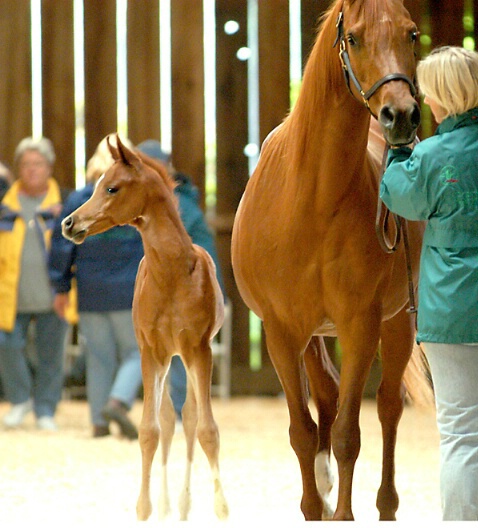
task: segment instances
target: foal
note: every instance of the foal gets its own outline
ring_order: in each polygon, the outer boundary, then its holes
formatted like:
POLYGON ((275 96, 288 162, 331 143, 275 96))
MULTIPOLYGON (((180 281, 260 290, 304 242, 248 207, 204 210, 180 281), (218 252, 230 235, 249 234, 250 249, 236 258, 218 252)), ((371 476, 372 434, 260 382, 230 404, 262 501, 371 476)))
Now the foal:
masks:
POLYGON ((179 506, 181 520, 186 520, 190 509, 190 480, 196 435, 209 461, 214 481, 215 513, 221 519, 228 517, 228 509, 221 485, 219 469, 219 433, 211 409, 211 381, 213 365, 210 342, 223 323, 223 296, 217 281, 214 262, 204 249, 193 244, 181 221, 173 192, 174 184, 163 167, 142 154, 134 153, 125 147, 117 135, 117 149, 107 142, 115 163, 99 180, 91 198, 64 220, 62 226, 63 236, 80 245, 87 237, 107 230, 116 225, 131 224, 141 232, 145 255, 139 266, 133 303, 133 321, 141 354, 144 395, 143 413, 139 433, 142 456, 142 483, 136 509, 139 520, 147 520, 151 514, 150 483, 152 462, 161 436, 162 456, 162 491, 159 509, 162 519, 170 512, 167 481, 167 463, 175 425, 175 414, 169 393, 164 388, 166 375, 173 355, 178 353, 182 358, 188 374, 187 398, 183 410, 183 424, 187 445, 187 469, 179 506))

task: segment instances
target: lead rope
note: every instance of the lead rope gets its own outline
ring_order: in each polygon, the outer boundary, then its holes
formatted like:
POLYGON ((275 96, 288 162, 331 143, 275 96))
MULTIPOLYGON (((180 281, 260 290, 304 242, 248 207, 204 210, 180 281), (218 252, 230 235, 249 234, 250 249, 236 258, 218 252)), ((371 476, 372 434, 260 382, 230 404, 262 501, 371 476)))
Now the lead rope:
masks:
MULTIPOLYGON (((393 216, 396 227, 395 241, 391 242, 386 233, 390 211, 383 203, 379 195, 378 200, 375 228, 379 243, 383 250, 388 254, 395 252, 403 235, 407 272, 409 295, 409 307, 406 312, 413 314, 417 312, 415 301, 415 295, 412 270, 408 232, 408 225, 406 220, 395 214, 393 216), (382 210, 385 210, 382 221, 382 210)), ((381 180, 386 168, 388 153, 390 146, 386 144, 383 155, 379 183, 381 180)))

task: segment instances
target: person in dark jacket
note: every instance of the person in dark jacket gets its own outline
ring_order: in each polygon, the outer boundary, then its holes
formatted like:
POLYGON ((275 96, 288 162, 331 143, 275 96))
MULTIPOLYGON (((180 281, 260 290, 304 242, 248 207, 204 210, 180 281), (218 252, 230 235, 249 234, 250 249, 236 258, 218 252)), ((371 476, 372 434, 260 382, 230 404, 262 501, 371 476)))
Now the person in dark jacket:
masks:
MULTIPOLYGON (((71 193, 55 226, 53 233, 49 264, 50 277, 56 291, 55 307, 59 315, 63 315, 69 304, 73 276, 76 280, 80 332, 86 341, 86 387, 93 425, 93 437, 101 437, 110 434, 109 423, 116 422, 124 436, 134 440, 138 435, 137 428, 127 415, 137 396, 142 383, 139 349, 135 337, 132 319, 132 304, 135 280, 139 263, 143 256, 142 240, 136 229, 130 226, 118 226, 104 233, 88 237, 83 244, 78 246, 64 238, 61 233, 61 221, 91 197, 96 180, 114 163, 104 138, 88 163, 86 174, 87 185, 82 189, 71 193)), ((122 142, 130 144, 126 139, 122 142)))
MULTIPOLYGON (((213 236, 208 226, 203 212, 199 204, 199 191, 186 174, 176 171, 172 164, 170 154, 163 151, 159 141, 152 139, 148 139, 137 145, 137 149, 150 157, 159 161, 165 165, 169 173, 173 177, 177 184, 174 191, 179 201, 179 210, 181 219, 193 243, 206 249, 215 262, 218 281, 224 296, 225 292, 221 270, 213 236)), ((180 356, 174 356, 171 363, 169 380, 170 384, 170 393, 177 417, 181 420, 181 411, 186 398, 187 380, 185 369, 180 356)))
POLYGON ((478 392, 475 387, 478 376, 478 53, 457 47, 440 47, 418 64, 417 75, 421 91, 438 124, 435 135, 417 144, 413 151, 406 147, 390 149, 387 167, 381 183, 380 196, 392 212, 411 220, 427 220, 421 257, 417 340, 422 343, 430 365, 435 393, 441 453, 441 494, 444 520, 478 520, 478 392))

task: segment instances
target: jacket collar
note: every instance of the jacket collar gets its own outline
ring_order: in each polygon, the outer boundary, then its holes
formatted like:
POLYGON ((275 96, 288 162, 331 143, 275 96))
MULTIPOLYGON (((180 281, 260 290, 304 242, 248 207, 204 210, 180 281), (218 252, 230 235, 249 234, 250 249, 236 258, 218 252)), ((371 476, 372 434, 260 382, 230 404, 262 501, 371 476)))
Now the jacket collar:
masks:
POLYGON ((465 126, 476 125, 478 124, 478 106, 462 114, 456 116, 452 116, 448 117, 442 121, 436 130, 436 135, 441 134, 449 132, 455 129, 460 128, 465 126))
MULTIPOLYGON (((48 183, 48 188, 40 207, 41 209, 45 209, 53 205, 61 202, 61 196, 58 184, 53 178, 49 178, 48 183)), ((15 181, 5 195, 3 199, 2 204, 14 211, 19 211, 21 208, 19 201, 18 195, 20 191, 20 185, 18 181, 15 181)))

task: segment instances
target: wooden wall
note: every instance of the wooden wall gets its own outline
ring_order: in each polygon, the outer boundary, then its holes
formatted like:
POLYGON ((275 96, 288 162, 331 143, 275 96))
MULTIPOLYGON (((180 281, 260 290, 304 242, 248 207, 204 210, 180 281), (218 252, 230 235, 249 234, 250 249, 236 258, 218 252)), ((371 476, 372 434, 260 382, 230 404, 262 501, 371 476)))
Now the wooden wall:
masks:
MULTIPOLYGON (((218 189, 216 214, 211 222, 214 227, 227 290, 234 307, 232 387, 234 393, 272 394, 280 390, 274 371, 264 350, 261 372, 252 372, 249 366, 249 313, 237 292, 230 262, 230 243, 233 218, 248 178, 248 160, 243 151, 248 141, 247 108, 247 63, 236 58, 237 49, 247 45, 247 0, 216 0, 216 77, 217 181, 218 189), (224 23, 230 19, 238 21, 241 29, 232 36, 224 32, 224 23)), ((173 161, 177 168, 191 175, 204 196, 205 166, 203 0, 171 0, 172 94, 172 139, 173 161)), ((54 0, 41 0, 41 12, 43 71, 43 131, 55 144, 57 155, 56 177, 64 187, 73 188, 75 175, 75 144, 73 0, 54 0)), ((1 0, 0 6, 0 160, 12 165, 14 149, 19 141, 32 133, 32 105, 30 23, 30 0, 1 0)), ((85 143, 87 160, 103 136, 117 129, 116 0, 84 0, 85 143)), ((128 135, 135 144, 151 137, 160 139, 160 72, 159 68, 160 24, 159 0, 129 0, 127 20, 128 72, 128 135)), ((260 105, 259 124, 261 141, 282 119, 289 109, 289 0, 259 0, 259 89, 260 105)), ((464 34, 462 21, 464 0, 404 0, 418 26, 429 26, 433 47, 440 44, 461 44, 464 34)), ((331 5, 329 0, 301 0, 303 63, 314 41, 318 16, 331 5)), ((476 13, 478 1, 473 0, 476 13)))

